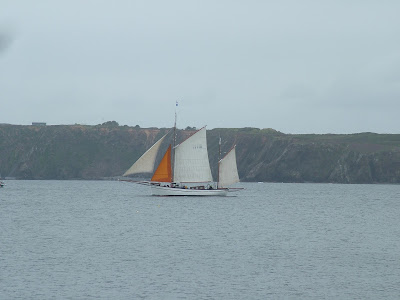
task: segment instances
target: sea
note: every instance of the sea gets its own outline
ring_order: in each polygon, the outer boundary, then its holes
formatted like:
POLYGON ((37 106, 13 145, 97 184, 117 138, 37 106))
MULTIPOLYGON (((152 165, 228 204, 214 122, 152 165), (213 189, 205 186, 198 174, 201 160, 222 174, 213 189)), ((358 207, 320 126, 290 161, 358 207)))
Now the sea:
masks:
POLYGON ((240 183, 241 190, 227 197, 151 197, 149 187, 118 181, 29 181, 9 180, 6 187, 0 189, 0 299, 400 299, 400 185, 293 184, 287 183, 240 183))

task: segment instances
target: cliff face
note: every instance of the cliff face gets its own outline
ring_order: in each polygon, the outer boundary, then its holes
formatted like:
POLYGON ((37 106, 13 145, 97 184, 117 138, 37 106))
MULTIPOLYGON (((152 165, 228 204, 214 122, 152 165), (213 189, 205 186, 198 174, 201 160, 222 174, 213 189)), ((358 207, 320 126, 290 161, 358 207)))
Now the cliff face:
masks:
MULTIPOLYGON (((216 172, 216 163, 218 159, 218 138, 223 138, 222 151, 227 152, 236 143, 239 174, 242 181, 307 182, 368 183, 400 183, 400 135, 381 135, 370 133, 347 135, 287 135, 271 130, 262 130, 251 128, 241 129, 216 129, 208 131, 209 155, 214 177, 216 172)), ((38 127, 34 126, 0 125, 0 174, 4 177, 15 177, 21 179, 97 179, 106 177, 121 176, 137 158, 143 153, 169 129, 144 129, 125 126, 83 126, 79 125, 63 126, 48 126, 38 127)), ((178 138, 184 138, 194 131, 178 131, 178 138)))
POLYGON ((3 125, 0 128, 0 172, 3 177, 15 177, 21 179, 94 179, 119 175, 153 143, 165 130, 153 129, 142 129, 126 127, 80 126, 47 126, 43 127, 3 125))
POLYGON ((267 136, 263 139, 254 138, 256 152, 245 146, 251 143, 245 142, 238 147, 239 153, 238 160, 242 179, 249 181, 304 182, 358 183, 400 183, 400 135, 381 135, 366 133, 353 135, 335 135, 305 136, 297 135, 267 136))

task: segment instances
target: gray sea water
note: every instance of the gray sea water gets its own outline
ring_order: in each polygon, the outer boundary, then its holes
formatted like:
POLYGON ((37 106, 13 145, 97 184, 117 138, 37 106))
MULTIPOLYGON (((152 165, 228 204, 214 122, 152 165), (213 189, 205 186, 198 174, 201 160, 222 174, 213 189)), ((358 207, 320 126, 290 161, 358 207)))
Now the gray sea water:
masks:
POLYGON ((234 196, 220 198, 150 197, 148 187, 115 181, 8 181, 6 187, 0 190, 0 299, 400 299, 400 185, 275 184, 266 183, 240 184, 245 188, 234 196))

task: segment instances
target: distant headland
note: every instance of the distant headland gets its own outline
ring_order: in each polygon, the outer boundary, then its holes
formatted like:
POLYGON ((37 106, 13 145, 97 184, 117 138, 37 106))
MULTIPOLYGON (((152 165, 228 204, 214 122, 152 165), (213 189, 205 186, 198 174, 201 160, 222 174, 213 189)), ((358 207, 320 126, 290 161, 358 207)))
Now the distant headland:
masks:
MULTIPOLYGON (((271 129, 247 128, 218 128, 207 131, 210 165, 216 165, 219 136, 222 140, 222 151, 228 151, 236 142, 237 160, 241 181, 288 182, 351 183, 387 183, 396 184, 400 183, 400 134, 382 134, 368 133, 346 134, 287 134, 271 129)), ((114 120, 97 125, 48 125, 43 122, 35 122, 30 125, 20 125, 0 124, 0 176, 4 178, 27 179, 102 179, 119 177, 158 138, 170 130, 169 128, 142 128, 138 125, 134 126, 121 126, 114 120)), ((197 129, 189 126, 178 131, 178 138, 185 138, 197 129)))

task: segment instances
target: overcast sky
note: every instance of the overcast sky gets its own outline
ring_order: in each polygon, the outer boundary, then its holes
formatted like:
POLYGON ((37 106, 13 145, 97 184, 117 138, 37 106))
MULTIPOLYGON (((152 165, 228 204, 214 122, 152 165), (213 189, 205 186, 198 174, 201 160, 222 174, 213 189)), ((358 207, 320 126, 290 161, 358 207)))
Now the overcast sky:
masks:
POLYGON ((172 127, 174 120, 175 101, 179 101, 178 112, 178 127, 183 128, 187 126, 272 128, 287 133, 350 133, 370 131, 380 133, 400 133, 400 1, 336 0, 282 0, 278 1, 258 0, 171 0, 167 1, 147 0, 140 1, 128 0, 59 0, 0 0, 0 123, 23 124, 39 121, 51 124, 84 124, 93 125, 114 119, 121 125, 139 125, 143 127, 172 127))

